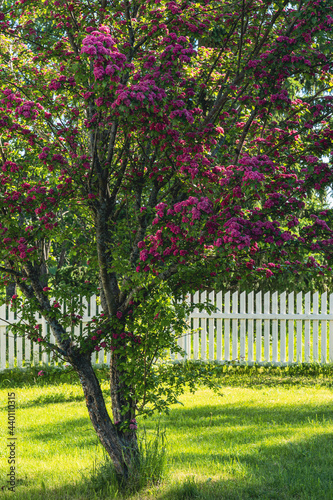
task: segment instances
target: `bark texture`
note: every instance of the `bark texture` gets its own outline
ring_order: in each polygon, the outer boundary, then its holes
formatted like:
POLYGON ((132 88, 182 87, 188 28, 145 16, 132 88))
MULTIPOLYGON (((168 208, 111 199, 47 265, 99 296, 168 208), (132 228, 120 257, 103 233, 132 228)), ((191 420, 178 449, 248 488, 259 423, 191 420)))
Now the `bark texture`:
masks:
POLYGON ((135 430, 129 430, 125 432, 116 430, 118 429, 112 422, 108 413, 100 385, 92 366, 89 355, 84 356, 80 353, 70 355, 69 360, 78 374, 83 390, 90 419, 98 438, 110 457, 114 465, 118 477, 125 481, 128 477, 130 470, 135 465, 138 455, 138 448, 135 430))

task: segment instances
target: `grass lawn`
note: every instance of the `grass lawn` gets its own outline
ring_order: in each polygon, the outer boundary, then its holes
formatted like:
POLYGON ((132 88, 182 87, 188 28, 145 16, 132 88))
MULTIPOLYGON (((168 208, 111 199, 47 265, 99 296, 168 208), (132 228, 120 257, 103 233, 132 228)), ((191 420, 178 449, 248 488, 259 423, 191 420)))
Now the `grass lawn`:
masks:
MULTIPOLYGON (((156 498, 161 500, 192 499, 287 499, 333 499, 333 395, 330 377, 289 377, 265 374, 255 376, 231 374, 222 379, 221 395, 216 395, 210 390, 202 388, 194 395, 187 392, 180 398, 183 405, 174 406, 169 415, 160 416, 160 424, 167 429, 167 459, 166 476, 158 487, 154 486, 127 498, 139 500, 156 498)), ((94 465, 103 459, 103 451, 96 438, 88 417, 80 386, 74 383, 62 383, 39 385, 39 381, 12 389, 8 379, 1 382, 0 396, 1 408, 0 416, 2 432, 0 440, 1 474, 1 486, 5 485, 9 467, 7 463, 7 393, 15 390, 17 403, 16 418, 17 444, 17 482, 15 495, 4 488, 0 493, 2 499, 87 499, 122 498, 117 494, 108 495, 93 491, 89 478, 94 465)), ((146 427, 148 434, 152 433, 158 421, 157 416, 138 423, 146 427)), ((102 387, 107 395, 107 380, 102 387)))

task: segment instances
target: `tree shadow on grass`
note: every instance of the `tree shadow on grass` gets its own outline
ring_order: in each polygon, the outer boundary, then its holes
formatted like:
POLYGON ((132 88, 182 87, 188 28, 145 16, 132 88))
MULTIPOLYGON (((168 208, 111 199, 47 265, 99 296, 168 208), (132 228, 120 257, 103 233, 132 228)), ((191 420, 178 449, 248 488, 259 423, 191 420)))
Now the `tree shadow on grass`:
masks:
MULTIPOLYGON (((83 402, 85 400, 84 396, 83 391, 80 391, 80 394, 76 394, 70 393, 66 394, 63 392, 55 392, 51 394, 41 394, 34 398, 22 403, 17 404, 17 409, 24 409, 38 406, 39 407, 47 405, 55 404, 60 403, 83 402)), ((105 389, 101 391, 107 404, 110 399, 110 391, 105 389)))
POLYGON ((183 454, 183 463, 190 465, 194 472, 188 476, 182 483, 171 485, 169 490, 156 496, 157 500, 188 500, 192 499, 213 500, 247 500, 251 499, 270 500, 333 500, 333 433, 326 433, 318 436, 273 446, 266 447, 264 453, 258 454, 250 451, 230 461, 230 455, 219 453, 212 455, 210 459, 225 466, 224 472, 220 474, 221 478, 214 477, 203 480, 199 467, 195 467, 195 460, 199 463, 207 459, 207 455, 201 453, 183 454))
MULTIPOLYGON (((333 419, 333 406, 329 404, 308 405, 295 403, 291 405, 276 404, 264 408, 246 405, 224 405, 220 403, 197 408, 174 408, 169 415, 162 418, 160 423, 176 433, 176 439, 184 439, 184 446, 180 452, 169 452, 175 470, 191 470, 198 477, 178 484, 173 483, 168 487, 165 483, 153 498, 160 500, 185 500, 194 498, 210 500, 246 500, 254 498, 265 500, 287 500, 291 499, 312 500, 333 500, 333 436, 330 429, 325 429, 325 422, 330 423, 333 419), (309 437, 302 437, 302 428, 305 424, 315 431, 318 425, 318 433, 309 437), (212 478, 205 478, 204 466, 212 470, 217 469, 212 478)), ((60 442, 65 442, 69 454, 76 448, 96 446, 96 437, 87 416, 53 423, 51 429, 42 429, 36 425, 29 427, 27 432, 31 438, 41 443, 56 441, 56 436, 61 435, 60 442)), ((41 498, 56 499, 95 499, 95 493, 85 493, 87 481, 79 480, 75 490, 69 485, 42 490, 36 484, 29 487, 33 500, 41 498)), ((148 431, 156 426, 156 418, 144 423, 148 431)), ((144 499, 152 497, 142 491, 137 498, 144 499)), ((96 498, 103 500, 104 496, 97 494, 96 498)), ((30 500, 25 494, 24 500, 30 500)))
MULTIPOLYGON (((292 405, 277 404, 275 403, 271 406, 261 407, 251 406, 249 402, 237 406, 233 404, 223 405, 223 400, 221 403, 208 405, 192 408, 173 408, 168 416, 161 417, 160 422, 168 427, 180 428, 198 427, 233 426, 237 425, 244 426, 263 424, 272 425, 279 425, 292 424, 293 426, 302 425, 306 422, 314 422, 333 421, 333 405, 328 403, 312 405, 296 402, 292 405)), ((156 419, 147 422, 147 427, 154 427, 156 419)))
POLYGON ((332 376, 330 375, 297 375, 292 375, 286 374, 282 375, 265 373, 254 374, 253 375, 232 373, 223 375, 218 378, 219 384, 222 386, 250 388, 254 387, 257 389, 265 389, 269 387, 275 387, 280 386, 289 388, 302 387, 326 387, 331 388, 333 384, 332 376))
MULTIPOLYGON (((194 472, 178 482, 172 481, 170 485, 166 483, 154 491, 140 492, 134 499, 147 500, 153 498, 157 500, 248 500, 252 499, 265 500, 332 500, 333 496, 333 433, 326 433, 306 439, 301 439, 291 444, 283 444, 267 447, 264 456, 255 455, 250 451, 230 464, 229 457, 220 454, 217 458, 222 462, 226 460, 228 467, 219 477, 204 478, 196 463, 208 457, 198 449, 195 455, 184 453, 186 470, 190 466, 194 472)), ((48 488, 36 483, 30 485, 24 481, 17 487, 16 500, 38 500, 47 498, 49 500, 102 500, 116 498, 102 491, 95 491, 87 476, 79 479, 76 484, 65 484, 58 487, 48 488)), ((12 498, 7 494, 2 495, 5 500, 12 498)))
POLYGON ((36 441, 36 446, 40 445, 42 448, 45 443, 50 444, 53 440, 56 444, 58 436, 60 443, 66 442, 66 448, 70 454, 73 449, 80 448, 86 448, 90 446, 96 446, 98 439, 94 430, 88 416, 63 420, 60 421, 55 417, 53 421, 51 414, 50 418, 50 422, 47 428, 43 428, 35 425, 25 428, 25 432, 30 441, 36 441))
POLYGON ((17 405, 17 408, 22 409, 29 408, 37 406, 42 406, 51 404, 62 403, 67 403, 79 401, 81 402, 85 399, 83 394, 73 394, 55 393, 53 394, 42 394, 35 398, 23 403, 17 405))

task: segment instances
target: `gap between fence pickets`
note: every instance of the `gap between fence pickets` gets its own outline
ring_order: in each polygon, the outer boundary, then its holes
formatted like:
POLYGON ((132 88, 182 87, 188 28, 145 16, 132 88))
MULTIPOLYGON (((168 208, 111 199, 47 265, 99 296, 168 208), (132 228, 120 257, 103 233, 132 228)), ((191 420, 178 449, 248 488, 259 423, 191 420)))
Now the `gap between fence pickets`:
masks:
MULTIPOLYGON (((271 293, 253 292, 232 293, 197 292, 192 296, 187 296, 187 301, 196 304, 209 302, 217 307, 218 311, 210 314, 197 308, 190 314, 187 320, 190 328, 192 322, 192 332, 186 332, 177 342, 183 350, 184 356, 169 353, 171 360, 177 362, 186 359, 209 361, 215 361, 221 363, 272 364, 281 366, 304 362, 317 362, 322 363, 333 362, 333 293, 329 295, 329 300, 326 292, 322 294, 306 292, 303 296, 302 291, 295 296, 294 292, 271 293), (329 313, 327 312, 329 302, 329 313)), ((25 364, 36 363, 52 364, 49 354, 40 352, 40 345, 33 343, 26 337, 15 337, 9 333, 8 323, 14 323, 18 320, 8 306, 2 305, 0 309, 0 370, 16 366, 21 367, 25 364)), ((95 295, 89 299, 81 299, 85 309, 83 326, 99 312, 95 295)), ((92 358, 93 363, 103 364, 110 361, 110 352, 106 356, 103 349, 97 353, 93 353, 92 358)), ((50 342, 55 340, 44 319, 36 315, 36 324, 42 324, 42 337, 50 335, 50 342)), ((75 334, 79 333, 79 327, 74 327, 75 334)), ((64 304, 60 310, 64 311, 64 304)))

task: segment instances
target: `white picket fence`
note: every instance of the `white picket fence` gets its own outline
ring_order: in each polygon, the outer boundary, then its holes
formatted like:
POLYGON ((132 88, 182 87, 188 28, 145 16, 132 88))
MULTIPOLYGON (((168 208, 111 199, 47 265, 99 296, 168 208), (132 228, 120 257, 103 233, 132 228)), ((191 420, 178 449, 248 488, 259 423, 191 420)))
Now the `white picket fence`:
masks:
MULTIPOLYGON (((234 293, 196 292, 193 297, 188 296, 187 300, 196 304, 209 302, 216 307, 216 312, 210 314, 195 308, 188 318, 189 330, 177 341, 183 350, 183 355, 170 353, 171 359, 178 362, 186 359, 236 363, 285 365, 289 364, 315 362, 323 364, 333 361, 333 294, 305 293, 269 293, 234 293)), ((8 325, 17 321, 14 312, 2 305, 0 309, 0 370, 16 366, 21 367, 30 364, 55 364, 46 352, 40 352, 40 345, 33 343, 26 337, 14 337, 8 325)), ((96 297, 92 297, 89 302, 84 302, 85 314, 82 320, 82 327, 98 312, 96 297)), ((93 362, 101 364, 109 363, 110 355, 102 350, 92 355, 93 362)), ((55 341, 44 318, 36 317, 36 324, 42 324, 42 336, 50 335, 50 342, 55 341)), ((76 334, 81 329, 77 325, 76 334)))
MULTIPOLYGON (((18 321, 15 313, 6 305, 0 306, 0 372, 7 368, 18 367, 23 367, 31 364, 36 365, 42 364, 51 365, 62 365, 62 362, 58 363, 47 353, 42 351, 40 344, 33 342, 26 337, 18 336, 15 337, 10 331, 10 325, 18 321)), ((84 315, 81 321, 82 325, 74 327, 74 334, 80 334, 80 328, 84 328, 89 321, 100 312, 96 300, 96 296, 92 296, 89 301, 83 298, 84 315)), ((41 337, 48 337, 51 343, 55 343, 54 336, 45 319, 38 315, 35 315, 35 324, 41 325, 41 330, 39 330, 41 337)), ((105 353, 104 348, 99 351, 92 354, 92 362, 98 364, 110 363, 110 353, 105 353)), ((64 311, 63 303, 60 310, 64 311)))
MULTIPOLYGON (((246 363, 250 365, 254 363, 280 365, 315 362, 323 364, 333 361, 333 294, 303 293, 273 293, 234 293, 210 292, 208 296, 208 300, 217 307, 217 312, 211 314, 195 309, 189 319, 192 332, 179 339, 179 344, 186 355, 171 356, 176 360, 188 359, 216 361, 221 363, 225 362, 246 363)), ((205 303, 207 300, 207 292, 197 293, 192 297, 193 303, 205 303)))

